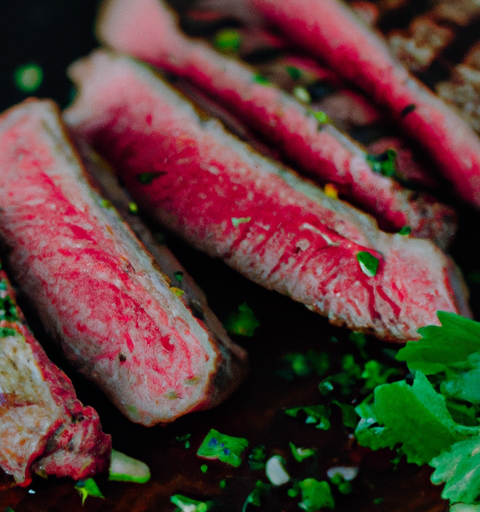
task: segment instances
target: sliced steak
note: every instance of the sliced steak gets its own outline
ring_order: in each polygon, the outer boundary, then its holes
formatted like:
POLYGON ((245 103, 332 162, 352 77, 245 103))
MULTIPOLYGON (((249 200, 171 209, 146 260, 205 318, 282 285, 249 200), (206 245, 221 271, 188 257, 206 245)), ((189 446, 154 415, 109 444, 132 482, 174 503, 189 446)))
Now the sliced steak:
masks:
POLYGON ((199 115, 190 104, 146 67, 130 59, 100 51, 71 67, 70 74, 80 89, 74 104, 65 112, 65 118, 74 131, 92 143, 96 149, 114 164, 122 180, 146 214, 168 226, 198 248, 224 261, 257 283, 285 294, 326 316, 334 323, 374 334, 380 338, 401 341, 418 337, 417 330, 421 325, 437 323, 436 310, 459 311, 469 315, 464 286, 451 261, 431 242, 380 232, 372 219, 340 201, 329 198, 318 188, 289 171, 270 162, 227 133, 219 123, 199 115), (362 268, 359 262, 367 252, 369 260, 379 262, 378 272, 362 268))
POLYGON ((392 56, 384 42, 356 17, 354 13, 338 0, 291 0, 280 2, 272 0, 249 0, 248 5, 260 13, 288 37, 311 54, 324 60, 343 77, 355 83, 368 93, 378 104, 388 109, 391 116, 409 136, 419 141, 437 165, 438 170, 444 174, 460 197, 480 208, 480 140, 470 127, 459 116, 418 81, 392 56))
POLYGON ((411 227, 414 236, 433 239, 439 246, 446 247, 453 234, 453 221, 455 217, 452 209, 427 196, 406 189, 390 177, 375 173, 368 162, 366 150, 330 124, 320 121, 311 110, 271 83, 266 83, 247 66, 219 54, 205 45, 186 39, 176 27, 169 11, 156 0, 141 0, 134 3, 123 0, 114 0, 106 3, 98 28, 100 39, 116 49, 131 54, 188 80, 233 112, 252 129, 280 150, 287 160, 324 184, 331 183, 336 185, 342 197, 353 202, 374 215, 385 229, 396 231, 407 225, 411 227))
POLYGON ((98 416, 93 408, 83 406, 77 398, 71 382, 65 374, 51 362, 28 328, 22 313, 16 303, 13 290, 4 271, 0 271, 0 467, 14 478, 17 483, 26 486, 31 482, 31 469, 44 475, 69 476, 75 479, 86 478, 108 469, 111 450, 111 437, 103 433, 98 416))
POLYGON ((74 366, 102 389, 120 410, 133 421, 146 425, 172 421, 184 413, 213 406, 232 392, 244 372, 245 353, 240 349, 231 352, 227 346, 219 346, 202 321, 196 318, 177 295, 178 291, 159 270, 156 263, 107 201, 89 186, 85 172, 61 125, 58 110, 51 102, 28 101, 4 114, 0 120, 0 234, 9 249, 9 261, 22 289, 36 307, 48 331, 60 342, 64 352, 74 366))

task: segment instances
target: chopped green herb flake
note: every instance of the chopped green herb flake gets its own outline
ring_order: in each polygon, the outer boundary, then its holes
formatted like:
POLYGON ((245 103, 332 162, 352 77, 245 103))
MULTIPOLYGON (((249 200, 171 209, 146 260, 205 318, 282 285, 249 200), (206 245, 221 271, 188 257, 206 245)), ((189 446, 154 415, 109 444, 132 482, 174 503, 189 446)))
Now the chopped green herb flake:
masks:
POLYGON ((319 390, 321 394, 325 396, 326 395, 330 394, 334 389, 334 387, 331 382, 327 381, 321 381, 319 385, 319 390))
POLYGON ((365 363, 363 372, 361 376, 365 381, 365 388, 372 390, 377 386, 386 383, 391 376, 397 373, 397 370, 394 368, 390 368, 375 360, 370 360, 365 363))
POLYGON ((285 68, 289 76, 294 80, 299 80, 302 76, 302 71, 298 68, 294 66, 286 66, 286 68, 285 68))
POLYGON ((176 296, 181 297, 185 294, 185 291, 179 288, 175 287, 170 287, 171 290, 176 296))
POLYGON ((128 210, 131 215, 137 215, 139 211, 138 206, 135 202, 129 202, 128 206, 128 210))
POLYGON ((89 478, 85 480, 81 480, 77 482, 74 488, 78 491, 81 496, 82 500, 82 505, 83 505, 87 497, 91 496, 92 497, 100 498, 104 499, 104 497, 93 478, 89 478))
POLYGON ((281 367, 276 373, 277 375, 289 380, 291 380, 296 377, 307 377, 313 375, 322 376, 327 372, 330 366, 330 359, 328 353, 324 352, 317 352, 313 350, 310 350, 306 353, 294 353, 283 356, 281 360, 281 367))
POLYGON ((357 252, 357 260, 361 269, 363 273, 369 277, 373 277, 376 276, 379 264, 379 260, 374 256, 368 252, 364 251, 357 252))
POLYGON ((175 271, 174 274, 174 278, 180 283, 184 282, 183 281, 184 273, 181 271, 175 271))
POLYGON ((358 421, 357 415, 355 411, 355 407, 350 404, 346 404, 336 401, 331 402, 336 405, 341 409, 342 413, 342 418, 343 424, 347 427, 354 429, 357 425, 358 421))
POLYGON ((200 469, 202 473, 206 473, 208 470, 208 465, 204 464, 202 465, 201 465, 200 469))
POLYGON ((216 459, 235 467, 239 467, 242 461, 241 458, 243 451, 248 447, 248 443, 247 439, 228 436, 220 433, 212 428, 203 441, 197 452, 198 456, 210 459, 216 459))
POLYGON ((412 231, 412 228, 409 226, 404 226, 399 230, 398 234, 404 236, 410 235, 412 231))
POLYGON ((266 454, 265 446, 260 445, 253 448, 252 451, 248 457, 248 463, 251 470, 259 470, 265 468, 266 454))
POLYGON ((253 491, 248 495, 244 503, 242 508, 242 512, 246 512, 249 504, 251 504, 257 507, 261 507, 261 500, 265 493, 269 491, 271 487, 270 485, 258 480, 253 491))
POLYGON ((300 86, 296 86, 293 90, 293 96, 300 101, 304 103, 309 104, 311 103, 311 97, 308 91, 305 87, 300 86))
POLYGON ((310 112, 315 118, 320 126, 331 123, 331 120, 325 112, 321 111, 316 111, 310 110, 310 112))
POLYGON ((5 297, 0 299, 0 320, 4 320, 14 322, 18 321, 18 312, 17 307, 10 296, 5 297))
POLYGON ((9 506, 7 506, 4 511, 5 512, 15 512, 13 508, 9 506))
POLYGON ((366 159, 373 171, 384 176, 392 178, 399 178, 396 165, 397 158, 397 154, 395 150, 390 149, 378 155, 367 155, 366 159))
POLYGON ((17 67, 14 73, 14 80, 17 88, 26 93, 32 93, 38 89, 41 85, 43 80, 43 70, 38 64, 30 63, 17 67))
POLYGON ((232 224, 234 227, 238 227, 240 224, 247 223, 251 221, 251 217, 244 217, 240 218, 232 217, 231 220, 232 224))
POLYGON ((253 82, 258 84, 267 85, 271 85, 271 82, 265 77, 259 74, 254 74, 253 78, 253 82))
POLYGON ((323 430, 328 430, 330 427, 330 423, 329 419, 330 415, 330 410, 326 407, 322 405, 316 405, 312 406, 293 408, 285 410, 285 414, 297 418, 303 416, 305 417, 305 424, 312 424, 316 426, 316 428, 323 430))
POLYGON ((213 506, 213 502, 209 501, 205 502, 194 500, 182 495, 178 494, 170 497, 171 502, 179 508, 175 509, 184 512, 205 512, 209 510, 213 506))
POLYGON ((167 173, 163 171, 161 172, 148 172, 140 173, 136 175, 136 180, 140 183, 144 185, 148 185, 152 184, 153 181, 158 178, 167 173))
POLYGON ((298 505, 299 507, 307 512, 318 512, 320 509, 325 508, 334 509, 335 505, 334 499, 331 490, 330 485, 325 481, 318 481, 313 478, 308 478, 298 483, 300 484, 302 501, 298 505))
POLYGON ((109 209, 112 209, 113 207, 113 205, 111 201, 107 199, 102 199, 100 203, 102 207, 109 209))
POLYGON ((315 450, 314 450, 310 448, 305 448, 297 447, 291 442, 289 442, 289 444, 292 454, 297 462, 302 462, 306 459, 311 457, 315 454, 315 450))
POLYGON ((19 334, 16 330, 8 328, 0 327, 0 338, 4 338, 6 337, 19 335, 19 334))
POLYGON ((0 290, 3 291, 7 290, 8 288, 8 284, 6 280, 5 279, 1 279, 0 282, 0 290))
POLYGON ((225 329, 231 334, 241 335, 248 337, 252 337, 256 329, 261 324, 256 318, 253 312, 245 302, 238 307, 238 311, 229 315, 225 321, 224 324, 225 329))
POLYGON ((219 482, 219 486, 222 490, 223 489, 226 487, 226 480, 224 480, 226 479, 222 480, 219 482))
POLYGON ((183 443, 184 443, 184 447, 187 449, 190 448, 191 444, 190 439, 192 434, 188 433, 182 436, 176 436, 175 440, 178 442, 183 443))
POLYGON ((240 47, 241 43, 241 35, 239 31, 231 28, 227 28, 220 31, 216 34, 214 41, 214 46, 219 50, 224 53, 237 53, 240 47))

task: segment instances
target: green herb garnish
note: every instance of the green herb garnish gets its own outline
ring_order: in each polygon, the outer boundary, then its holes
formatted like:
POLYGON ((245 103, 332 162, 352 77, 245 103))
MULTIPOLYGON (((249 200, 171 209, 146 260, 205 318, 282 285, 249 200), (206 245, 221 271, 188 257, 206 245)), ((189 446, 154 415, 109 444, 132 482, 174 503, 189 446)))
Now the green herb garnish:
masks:
POLYGON ((174 278, 180 283, 184 282, 183 281, 184 275, 183 271, 175 271, 174 274, 174 278))
POLYGON ((315 454, 315 450, 308 448, 297 447, 291 442, 289 442, 289 444, 292 454, 297 462, 302 462, 306 459, 311 457, 315 454))
POLYGON ((243 217, 239 218, 233 217, 231 219, 232 224, 234 227, 238 227, 240 224, 247 223, 251 221, 251 217, 243 217))
POLYGON ((334 509, 335 503, 330 486, 327 481, 318 481, 313 478, 308 478, 298 483, 300 485, 302 501, 298 505, 299 507, 307 512, 316 512, 324 508, 334 509))
POLYGON ((404 236, 410 235, 412 231, 412 228, 409 226, 404 226, 399 230, 398 234, 404 236))
POLYGON ((81 496, 82 500, 82 505, 83 505, 87 497, 91 496, 92 497, 104 499, 104 497, 93 478, 89 478, 87 479, 78 481, 74 487, 78 491, 81 496))
POLYGON ((265 467, 266 455, 266 450, 264 445, 258 445, 252 449, 252 451, 248 457, 248 462, 250 469, 254 471, 262 469, 265 467))
POLYGON ((18 314, 17 307, 10 296, 5 297, 0 299, 0 320, 4 320, 14 322, 18 321, 18 314))
POLYGON ((396 165, 397 157, 396 151, 392 149, 388 149, 388 150, 380 154, 376 155, 367 155, 366 159, 373 171, 384 176, 392 178, 397 178, 398 176, 396 165))
POLYGON ((285 414, 296 418, 303 415, 305 418, 305 424, 313 424, 317 428, 323 430, 328 430, 331 425, 329 420, 330 414, 330 410, 326 407, 322 405, 314 405, 312 406, 308 406, 302 407, 292 408, 285 410, 285 414))
POLYGON ((30 63, 17 67, 14 73, 14 80, 17 88, 26 93, 32 93, 38 89, 41 85, 43 80, 43 70, 38 64, 30 63))
POLYGON ((249 504, 251 504, 257 507, 261 507, 261 499, 265 493, 269 491, 271 487, 271 485, 258 480, 253 491, 248 495, 244 503, 242 508, 242 512, 246 512, 249 504))
POLYGON ((358 252, 356 257, 360 267, 363 273, 369 277, 373 277, 376 276, 379 264, 379 260, 374 256, 368 252, 364 251, 358 252))
POLYGON ((220 31, 216 34, 214 41, 214 46, 219 50, 224 53, 237 53, 240 47, 241 43, 241 35, 239 31, 231 28, 227 28, 220 31))
POLYGON ((153 181, 163 175, 167 173, 163 171, 162 172, 156 171, 158 172, 146 172, 137 174, 135 178, 140 183, 144 185, 148 185, 152 184, 153 181))
POLYGON ((184 512, 205 512, 209 510, 213 506, 213 502, 209 501, 205 502, 194 500, 185 496, 177 494, 170 497, 171 502, 179 508, 175 509, 184 512))
POLYGON ((248 446, 248 441, 242 438, 233 437, 223 434, 212 428, 203 441, 197 452, 198 456, 209 459, 216 459, 235 467, 239 467, 242 461, 241 456, 243 452, 248 446))
POLYGON ((137 215, 139 212, 138 205, 134 202, 129 202, 128 206, 128 210, 131 215, 137 215))
POLYGON ((256 329, 261 324, 256 318, 253 312, 245 302, 238 307, 238 311, 229 315, 225 321, 224 324, 225 329, 231 334, 241 335, 248 337, 252 337, 256 329))
POLYGON ((294 66, 286 66, 286 68, 285 68, 289 76, 294 80, 299 80, 302 76, 302 71, 298 68, 294 66))
POLYGON ((15 330, 10 328, 0 327, 0 338, 2 338, 19 335, 19 333, 15 330))
POLYGON ((262 75, 258 74, 254 74, 252 79, 254 83, 255 83, 263 85, 271 85, 271 83, 267 78, 262 75))

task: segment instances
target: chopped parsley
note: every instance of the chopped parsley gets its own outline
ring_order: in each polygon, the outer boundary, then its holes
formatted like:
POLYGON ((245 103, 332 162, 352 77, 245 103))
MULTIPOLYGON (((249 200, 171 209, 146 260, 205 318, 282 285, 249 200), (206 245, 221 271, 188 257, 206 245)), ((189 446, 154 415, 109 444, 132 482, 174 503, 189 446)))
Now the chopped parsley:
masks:
POLYGON ((379 260, 374 256, 370 253, 366 251, 361 251, 357 253, 356 257, 360 267, 363 273, 369 277, 374 277, 376 276, 379 264, 379 260))
POLYGON ((232 224, 234 227, 238 227, 240 224, 247 223, 251 221, 251 217, 243 217, 239 218, 233 217, 231 219, 232 224))
POLYGON ((213 502, 209 501, 205 502, 195 500, 179 494, 177 494, 170 497, 170 501, 177 507, 176 511, 187 512, 205 512, 209 510, 213 506, 213 502))
POLYGON ((136 180, 140 183, 144 185, 148 185, 152 184, 154 180, 166 174, 165 170, 161 172, 159 171, 155 171, 157 172, 148 172, 140 173, 136 175, 136 180))
POLYGON ((16 305, 10 296, 5 297, 0 299, 0 320, 3 320, 15 322, 18 321, 18 313, 16 305))
POLYGON ((310 114, 316 119, 320 127, 325 124, 327 124, 331 123, 331 120, 326 113, 322 111, 318 111, 310 110, 310 114))
POLYGON ((298 80, 302 78, 302 72, 299 68, 290 65, 285 68, 289 76, 294 80, 298 80))
POLYGON ((316 512, 324 508, 334 509, 335 503, 330 486, 327 481, 319 481, 313 478, 308 478, 299 482, 302 500, 298 505, 299 507, 307 512, 316 512))
POLYGON ((208 470, 208 465, 204 464, 200 466, 200 469, 202 473, 206 473, 208 470))
POLYGON ((250 469, 254 471, 262 469, 265 467, 266 455, 266 450, 264 445, 258 445, 252 449, 252 451, 248 457, 248 462, 250 469))
POLYGON ((85 502, 86 498, 90 496, 92 497, 104 499, 104 497, 94 479, 93 478, 89 478, 85 480, 81 480, 77 482, 74 488, 78 491, 81 496, 82 500, 82 506, 85 502))
POLYGON ((170 289, 176 296, 181 297, 185 294, 185 291, 179 288, 175 287, 171 287, 170 289))
POLYGON ((240 48, 241 44, 241 35, 239 31, 231 28, 227 28, 219 31, 216 35, 214 39, 214 47, 224 53, 237 53, 240 48))
POLYGON ((261 500, 264 495, 270 490, 271 486, 265 483, 260 480, 258 480, 255 485, 255 487, 251 493, 247 497, 244 503, 242 508, 242 512, 246 512, 249 504, 251 504, 257 507, 261 507, 261 500))
POLYGON ((184 282, 183 281, 184 275, 183 271, 175 271, 174 274, 173 273, 175 279, 180 283, 184 282))
POLYGON ((16 330, 10 328, 0 327, 0 338, 10 337, 11 336, 15 336, 19 334, 16 330))
POLYGON ((305 419, 305 424, 310 424, 315 425, 316 428, 323 430, 328 430, 331 426, 329 418, 330 416, 330 410, 323 405, 312 405, 314 406, 309 406, 286 409, 284 414, 297 418, 303 416, 305 419))
POLYGON ((308 448, 297 447, 291 442, 289 442, 289 444, 292 454, 297 462, 302 462, 306 459, 310 458, 311 457, 315 454, 315 450, 308 448))
POLYGON ((366 159, 370 166, 373 171, 384 176, 392 178, 398 178, 397 167, 396 169, 397 154, 394 149, 389 149, 381 154, 375 155, 366 155, 366 159))
POLYGON ((134 202, 129 202, 128 206, 128 210, 131 215, 137 215, 139 212, 138 205, 134 202))
POLYGON ((178 442, 183 443, 184 443, 184 445, 185 449, 189 449, 191 445, 190 437, 191 439, 191 433, 188 433, 182 436, 176 436, 175 440, 178 442))
POLYGON ((197 456, 209 459, 216 459, 220 461, 236 467, 240 466, 242 461, 241 457, 243 452, 248 446, 248 441, 242 438, 233 437, 223 434, 212 428, 203 441, 197 452, 197 456))
POLYGON ((26 93, 32 93, 37 90, 41 86, 43 79, 43 71, 41 67, 37 64, 33 63, 29 63, 17 67, 14 73, 14 80, 17 88, 26 93))
POLYGON ((398 234, 403 236, 410 235, 412 231, 412 228, 409 226, 404 226, 399 230, 398 234))
POLYGON ((1 279, 0 282, 0 290, 4 291, 8 289, 8 285, 6 280, 5 279, 1 279))
POLYGON ((252 337, 256 329, 260 324, 253 312, 245 302, 238 307, 238 311, 229 315, 225 321, 224 324, 225 329, 231 334, 241 335, 248 337, 252 337))
POLYGON ((265 85, 271 85, 271 82, 265 77, 264 76, 257 73, 253 75, 253 82, 258 84, 265 85))

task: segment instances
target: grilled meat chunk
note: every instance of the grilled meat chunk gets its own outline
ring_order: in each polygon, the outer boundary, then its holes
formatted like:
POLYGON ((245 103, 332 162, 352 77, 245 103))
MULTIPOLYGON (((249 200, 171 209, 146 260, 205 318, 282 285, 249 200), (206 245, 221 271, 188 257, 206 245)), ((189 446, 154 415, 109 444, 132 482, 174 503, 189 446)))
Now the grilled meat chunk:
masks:
POLYGON ((18 484, 26 486, 31 482, 31 470, 47 475, 69 476, 75 479, 86 478, 108 469, 111 450, 111 437, 103 433, 98 416, 93 408, 83 406, 76 397, 72 384, 66 375, 50 361, 42 348, 28 328, 22 313, 16 303, 13 290, 4 271, 0 271, 0 467, 15 478, 18 484))
POLYGON ((388 234, 379 231, 374 220, 340 201, 329 198, 318 188, 289 171, 270 162, 227 133, 218 122, 201 117, 189 103, 144 66, 130 59, 100 51, 71 67, 70 74, 80 89, 74 104, 65 112, 65 118, 74 131, 91 142, 102 155, 113 163, 123 181, 145 213, 160 221, 212 256, 219 257, 255 282, 288 295, 329 318, 333 323, 376 334, 380 338, 400 341, 416 338, 418 327, 437 322, 436 310, 459 311, 469 315, 464 286, 451 261, 429 241, 388 234), (365 268, 361 262, 364 257, 371 262, 378 262, 378 269, 365 268))
POLYGON ((245 355, 242 350, 219 346, 202 321, 194 317, 148 253, 112 208, 89 184, 80 160, 70 145, 54 103, 31 100, 9 111, 0 118, 0 235, 9 249, 9 261, 22 289, 36 307, 48 331, 60 342, 64 352, 74 366, 102 389, 120 410, 133 421, 149 426, 161 422, 168 422, 188 412, 214 406, 234 390, 244 372, 245 355))
POLYGON ((406 225, 411 227, 414 236, 433 239, 442 248, 451 240, 454 214, 452 209, 423 194, 406 189, 392 178, 372 171, 366 150, 330 124, 321 120, 314 112, 271 83, 265 83, 248 67, 221 55, 203 44, 189 40, 178 30, 170 12, 158 0, 140 0, 134 3, 124 0, 111 0, 105 4, 98 28, 100 39, 115 49, 128 53, 186 79, 234 113, 253 130, 279 149, 286 159, 322 183, 333 183, 340 191, 341 195, 375 216, 387 230, 397 231, 406 225))

